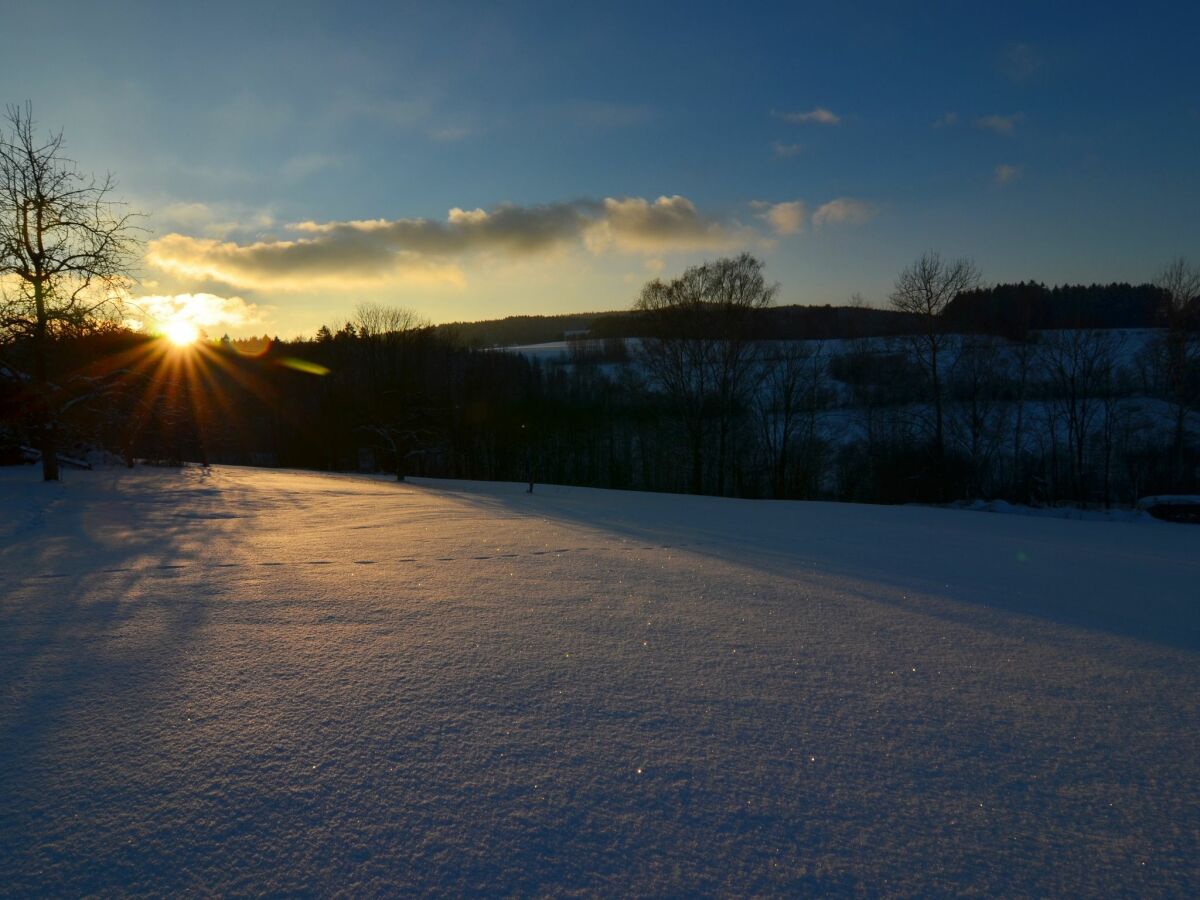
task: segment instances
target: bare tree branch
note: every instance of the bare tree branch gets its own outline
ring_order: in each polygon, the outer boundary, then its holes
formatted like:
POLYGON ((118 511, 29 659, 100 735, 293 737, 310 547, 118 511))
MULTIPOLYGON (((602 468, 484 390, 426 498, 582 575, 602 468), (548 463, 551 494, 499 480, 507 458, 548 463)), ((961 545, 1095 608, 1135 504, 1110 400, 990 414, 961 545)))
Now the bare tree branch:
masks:
POLYGON ((0 135, 0 343, 21 338, 30 341, 34 358, 34 376, 38 391, 39 440, 45 480, 57 480, 55 444, 56 418, 46 359, 50 342, 65 333, 78 333, 117 313, 140 245, 136 217, 110 196, 116 185, 110 174, 101 179, 83 175, 63 152, 64 143, 61 131, 40 140, 35 131, 31 105, 7 107, 8 130, 0 135))

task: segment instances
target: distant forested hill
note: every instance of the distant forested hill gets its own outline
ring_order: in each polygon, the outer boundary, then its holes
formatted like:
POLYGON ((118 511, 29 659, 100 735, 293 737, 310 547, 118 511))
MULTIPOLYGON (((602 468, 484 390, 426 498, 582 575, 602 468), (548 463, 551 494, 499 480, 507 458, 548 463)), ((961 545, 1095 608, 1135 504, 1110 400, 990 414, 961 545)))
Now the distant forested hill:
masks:
POLYGON ((441 337, 448 337, 466 348, 475 348, 543 343, 563 340, 565 332, 593 330, 601 320, 612 317, 626 317, 631 314, 622 311, 609 312, 550 315, 544 316, 530 315, 510 316, 505 318, 472 322, 455 322, 435 326, 435 332, 441 337))
MULTIPOLYGON (((1163 301, 1162 292, 1150 284, 1068 285, 1049 287, 1033 281, 978 289, 958 295, 947 307, 943 319, 946 332, 999 334, 1017 337, 1031 330, 1071 328, 1147 328, 1161 324, 1158 313, 1163 301)), ((572 332, 587 332, 594 338, 647 336, 643 316, 634 310, 539 316, 529 315, 474 322, 459 322, 436 326, 436 333, 468 348, 535 344, 562 340, 572 332)), ((786 305, 755 312, 758 336, 774 339, 839 339, 886 336, 911 333, 919 327, 911 315, 893 310, 867 307, 786 305)))
MULTIPOLYGON (((437 326, 435 330, 440 336, 452 338, 462 346, 471 348, 533 344, 562 340, 572 332, 587 332, 591 338, 628 337, 646 337, 647 331, 643 315, 635 311, 609 311, 607 312, 541 316, 514 316, 496 320, 451 323, 437 326)), ((775 339, 826 339, 892 335, 912 332, 915 326, 910 316, 896 311, 863 307, 790 305, 770 308, 757 313, 757 329, 759 337, 775 339)))

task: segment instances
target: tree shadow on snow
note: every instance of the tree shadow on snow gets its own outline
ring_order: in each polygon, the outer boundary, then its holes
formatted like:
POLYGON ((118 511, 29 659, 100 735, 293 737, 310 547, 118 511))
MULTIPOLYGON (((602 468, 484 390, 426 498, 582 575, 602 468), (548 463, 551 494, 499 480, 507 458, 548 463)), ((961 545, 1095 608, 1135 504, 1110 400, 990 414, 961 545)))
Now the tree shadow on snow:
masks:
POLYGON ((191 512, 210 504, 214 519, 221 519, 219 492, 203 487, 198 471, 182 469, 176 482, 168 472, 140 473, 110 472, 87 473, 87 490, 77 492, 73 486, 85 477, 68 472, 66 485, 43 485, 32 509, 11 533, 16 541, 0 554, 0 684, 5 701, 0 708, 0 773, 0 781, 19 776, 23 763, 36 758, 54 739, 58 729, 98 699, 128 710, 148 701, 145 693, 167 688, 151 679, 172 673, 173 663, 181 659, 207 618, 207 607, 179 584, 179 577, 204 561, 199 532, 212 527, 179 510, 178 503, 185 498, 191 512))

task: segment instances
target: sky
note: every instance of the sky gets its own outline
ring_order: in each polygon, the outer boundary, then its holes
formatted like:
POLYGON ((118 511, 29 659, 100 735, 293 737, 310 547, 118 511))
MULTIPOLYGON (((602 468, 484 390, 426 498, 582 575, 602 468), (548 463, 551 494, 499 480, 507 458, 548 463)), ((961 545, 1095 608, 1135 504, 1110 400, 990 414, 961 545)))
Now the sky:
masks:
POLYGON ((406 307, 435 322, 630 307, 645 281, 717 256, 749 250, 763 260, 783 303, 885 303, 897 273, 926 249, 974 259, 987 281, 1101 282, 1150 280, 1173 256, 1200 258, 1200 52, 1200 13, 1192 4, 940 3, 613 3, 105 3, 16 4, 4 14, 10 39, 0 59, 4 103, 30 103, 41 128, 64 131, 69 155, 86 171, 115 173, 120 198, 148 216, 135 300, 157 320, 186 316, 210 333, 302 335, 345 322, 362 301, 406 307))

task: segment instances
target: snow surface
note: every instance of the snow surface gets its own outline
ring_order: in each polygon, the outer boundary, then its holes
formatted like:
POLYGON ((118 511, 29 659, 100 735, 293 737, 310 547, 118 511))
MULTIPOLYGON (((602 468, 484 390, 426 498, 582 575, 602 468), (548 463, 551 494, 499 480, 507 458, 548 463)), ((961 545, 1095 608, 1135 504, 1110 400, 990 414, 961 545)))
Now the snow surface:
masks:
POLYGON ((817 893, 1194 896, 1200 883, 1200 591, 1200 529, 1163 523, 1067 521, 926 508, 730 500, 504 484, 389 481, 236 468, 68 472, 64 484, 41 485, 33 468, 0 470, 0 895, 147 893, 649 895, 817 893))

